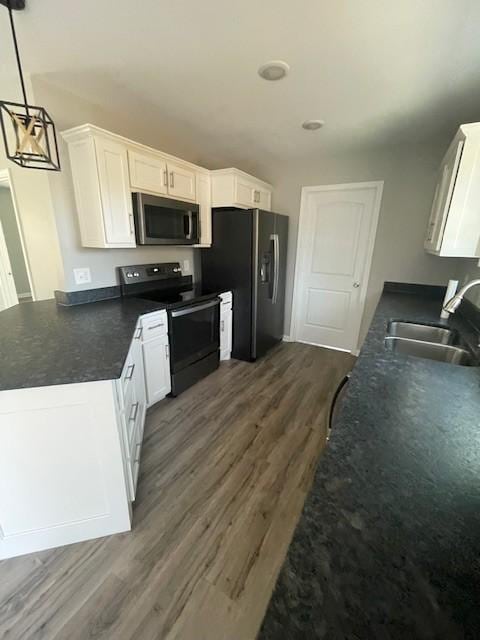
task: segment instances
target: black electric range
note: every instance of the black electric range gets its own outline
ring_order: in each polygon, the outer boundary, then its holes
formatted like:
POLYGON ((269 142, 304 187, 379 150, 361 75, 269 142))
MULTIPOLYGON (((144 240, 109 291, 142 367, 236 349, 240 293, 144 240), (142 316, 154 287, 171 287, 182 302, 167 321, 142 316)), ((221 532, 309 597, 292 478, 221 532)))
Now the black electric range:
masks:
POLYGON ((170 353, 170 367, 172 388, 171 395, 176 396, 196 382, 218 368, 219 362, 220 332, 220 299, 217 291, 205 290, 197 283, 193 283, 192 275, 183 276, 179 263, 157 263, 119 267, 119 274, 122 295, 138 297, 164 303, 168 317, 170 353))

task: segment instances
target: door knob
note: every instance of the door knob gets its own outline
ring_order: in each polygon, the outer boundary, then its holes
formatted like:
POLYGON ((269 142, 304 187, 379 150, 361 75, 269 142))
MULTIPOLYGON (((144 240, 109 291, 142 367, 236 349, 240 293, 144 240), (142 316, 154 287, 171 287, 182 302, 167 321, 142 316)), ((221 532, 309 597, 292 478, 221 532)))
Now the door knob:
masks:
POLYGON ((356 281, 358 282, 354 282, 353 285, 354 288, 359 288, 360 286, 360 282, 356 281))

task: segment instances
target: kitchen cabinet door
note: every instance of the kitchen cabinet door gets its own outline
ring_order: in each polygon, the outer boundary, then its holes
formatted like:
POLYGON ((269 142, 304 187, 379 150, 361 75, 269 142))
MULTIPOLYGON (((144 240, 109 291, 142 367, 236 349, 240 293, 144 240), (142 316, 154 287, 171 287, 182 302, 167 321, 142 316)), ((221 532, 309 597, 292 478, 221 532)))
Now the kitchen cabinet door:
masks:
POLYGON ((167 193, 167 162, 161 157, 153 154, 142 153, 135 151, 129 150, 128 155, 131 191, 150 192, 156 194, 163 195, 167 193))
POLYGON ((253 183, 247 180, 241 176, 235 176, 235 184, 234 199, 235 203, 242 205, 249 208, 256 206, 256 196, 257 192, 253 183))
POLYGON ((460 162, 464 141, 460 139, 457 144, 453 145, 449 150, 443 161, 442 165, 440 169, 439 180, 436 187, 427 233, 425 244, 426 250, 439 251, 441 248, 443 235, 448 216, 460 162))
POLYGON ((171 391, 170 368, 169 347, 168 334, 164 336, 147 341, 143 343, 143 348, 145 367, 145 376, 147 392, 147 401, 149 407, 164 398, 171 391))
POLYGON ((106 246, 113 247, 136 247, 134 229, 132 200, 130 191, 127 150, 123 145, 107 138, 95 137, 95 144, 98 172, 106 246))
POLYGON ((215 170, 211 172, 211 181, 212 207, 236 207, 248 209, 253 208, 257 208, 269 211, 271 210, 271 196, 272 190, 269 184, 261 181, 256 178, 237 169, 232 168, 224 170, 215 170))
POLYGON ((196 201, 196 176, 195 172, 179 164, 176 164, 169 162, 167 166, 168 172, 168 194, 173 197, 184 200, 196 201))

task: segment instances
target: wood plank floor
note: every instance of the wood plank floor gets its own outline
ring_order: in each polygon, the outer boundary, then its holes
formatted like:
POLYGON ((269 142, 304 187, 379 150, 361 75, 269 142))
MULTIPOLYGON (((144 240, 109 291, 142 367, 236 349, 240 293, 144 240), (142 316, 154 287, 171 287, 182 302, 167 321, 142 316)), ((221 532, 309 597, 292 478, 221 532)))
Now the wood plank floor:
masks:
POLYGON ((87 640, 91 639, 140 640, 250 640, 255 638, 308 491, 316 463, 325 443, 326 423, 332 394, 341 378, 352 367, 354 358, 347 354, 299 344, 283 343, 255 364, 232 360, 176 399, 166 399, 148 414, 132 532, 0 562, 0 637, 4 640, 87 640))

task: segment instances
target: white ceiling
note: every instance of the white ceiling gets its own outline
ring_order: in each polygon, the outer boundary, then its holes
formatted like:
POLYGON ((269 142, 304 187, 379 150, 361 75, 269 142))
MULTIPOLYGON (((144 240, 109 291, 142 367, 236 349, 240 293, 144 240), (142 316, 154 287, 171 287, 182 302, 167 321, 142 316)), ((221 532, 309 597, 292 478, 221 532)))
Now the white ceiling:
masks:
MULTIPOLYGON (((107 108, 123 109, 138 117, 137 104, 151 105, 152 128, 162 128, 162 118, 180 136, 193 137, 201 150, 199 158, 208 166, 239 165, 255 154, 263 166, 282 157, 296 162, 326 153, 431 141, 450 134, 460 122, 480 120, 480 3, 474 0, 334 0, 112 0, 27 0, 27 11, 14 14, 25 69, 107 108), (257 74, 257 67, 269 59, 284 59, 292 66, 287 79, 276 83, 262 81, 257 74), (305 132, 300 125, 307 118, 323 118, 327 125, 318 132, 305 132)), ((6 11, 2 9, 0 27, 2 68, 13 64, 6 11)))

